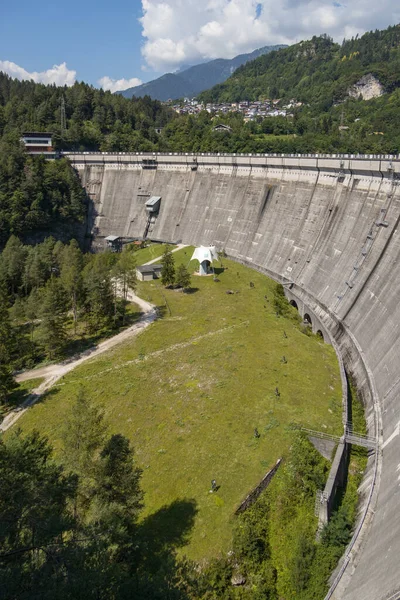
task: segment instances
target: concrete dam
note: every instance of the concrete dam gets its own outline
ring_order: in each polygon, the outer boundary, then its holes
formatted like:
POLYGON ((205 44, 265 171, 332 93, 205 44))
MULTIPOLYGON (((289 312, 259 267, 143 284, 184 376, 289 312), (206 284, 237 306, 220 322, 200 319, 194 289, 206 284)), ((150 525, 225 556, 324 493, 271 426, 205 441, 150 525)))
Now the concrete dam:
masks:
POLYGON ((361 488, 361 506, 355 533, 340 563, 327 598, 350 600, 392 600, 400 598, 400 234, 400 161, 398 157, 385 156, 153 154, 65 153, 79 173, 90 199, 89 224, 97 245, 109 234, 141 239, 146 231, 149 238, 198 245, 211 243, 234 259, 261 271, 284 284, 290 299, 295 301, 301 313, 310 315, 313 326, 333 341, 347 372, 356 382, 364 403, 369 435, 377 439, 377 450, 370 453, 367 469, 361 488), (153 196, 161 197, 157 214, 148 213, 145 203, 153 196))

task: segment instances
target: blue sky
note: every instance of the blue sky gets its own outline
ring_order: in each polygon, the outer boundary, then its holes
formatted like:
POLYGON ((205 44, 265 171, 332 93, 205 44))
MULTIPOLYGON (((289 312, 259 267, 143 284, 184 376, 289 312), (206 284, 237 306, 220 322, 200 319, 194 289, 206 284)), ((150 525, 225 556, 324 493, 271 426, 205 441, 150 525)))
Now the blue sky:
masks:
POLYGON ((114 91, 152 79, 165 72, 176 70, 182 66, 220 57, 229 58, 265 45, 296 42, 326 32, 339 41, 370 29, 381 28, 400 22, 400 3, 396 0, 348 0, 348 4, 334 0, 106 0, 70 0, 64 3, 21 0, 3 3, 0 24, 0 69, 20 79, 32 78, 37 81, 72 84, 77 79, 114 91))
POLYGON ((144 79, 145 73, 140 69, 143 62, 140 52, 142 41, 141 26, 138 20, 142 13, 140 0, 121 0, 104 2, 97 0, 68 0, 68 2, 20 0, 3 5, 0 27, 0 60, 14 62, 28 71, 44 71, 56 64, 67 62, 67 68, 77 70, 77 79, 96 84, 97 80, 109 73, 115 79, 137 77, 144 79))

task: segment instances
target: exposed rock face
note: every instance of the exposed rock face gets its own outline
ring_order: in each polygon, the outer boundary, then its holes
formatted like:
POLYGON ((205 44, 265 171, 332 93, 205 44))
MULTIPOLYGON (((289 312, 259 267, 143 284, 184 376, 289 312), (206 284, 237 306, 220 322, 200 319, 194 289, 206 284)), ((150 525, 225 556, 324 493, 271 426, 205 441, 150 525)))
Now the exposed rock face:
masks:
POLYGON ((382 96, 384 93, 384 89, 382 85, 376 77, 371 74, 367 74, 360 79, 356 84, 349 89, 348 94, 350 97, 357 98, 361 95, 364 100, 370 100, 370 99, 382 96))

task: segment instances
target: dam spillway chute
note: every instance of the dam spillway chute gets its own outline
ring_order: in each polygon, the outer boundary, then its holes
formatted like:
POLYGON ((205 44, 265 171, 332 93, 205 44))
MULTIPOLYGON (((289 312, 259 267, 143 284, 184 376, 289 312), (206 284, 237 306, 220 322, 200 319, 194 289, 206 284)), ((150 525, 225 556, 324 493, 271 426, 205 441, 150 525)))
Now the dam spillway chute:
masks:
POLYGON ((155 223, 160 210, 161 196, 151 196, 146 202, 145 206, 148 217, 147 218, 146 227, 143 235, 143 239, 146 239, 147 235, 151 232, 155 223))

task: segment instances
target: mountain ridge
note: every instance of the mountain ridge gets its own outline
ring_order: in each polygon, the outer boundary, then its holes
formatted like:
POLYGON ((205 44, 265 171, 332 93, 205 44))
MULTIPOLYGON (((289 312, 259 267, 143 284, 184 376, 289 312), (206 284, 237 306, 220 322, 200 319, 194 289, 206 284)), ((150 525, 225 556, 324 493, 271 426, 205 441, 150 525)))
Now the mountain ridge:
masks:
POLYGON ((226 80, 238 68, 244 64, 257 58, 263 55, 287 47, 283 45, 277 45, 273 46, 267 46, 257 49, 250 53, 242 54, 238 55, 231 59, 215 59, 211 61, 205 62, 186 68, 175 73, 167 73, 156 79, 151 81, 116 93, 127 98, 140 97, 147 95, 154 99, 162 101, 184 97, 194 97, 199 93, 213 86, 226 80))

